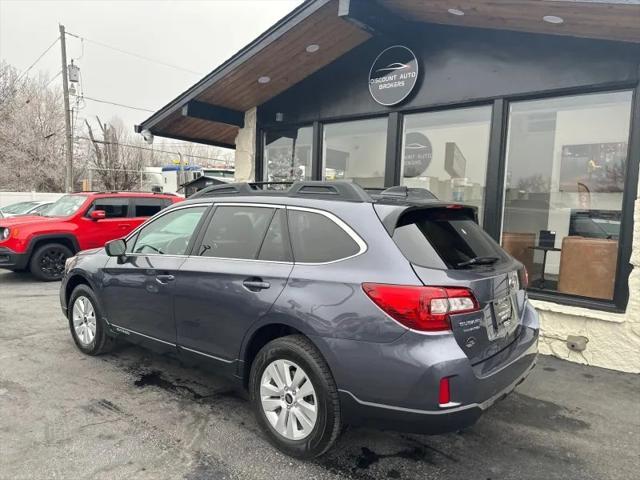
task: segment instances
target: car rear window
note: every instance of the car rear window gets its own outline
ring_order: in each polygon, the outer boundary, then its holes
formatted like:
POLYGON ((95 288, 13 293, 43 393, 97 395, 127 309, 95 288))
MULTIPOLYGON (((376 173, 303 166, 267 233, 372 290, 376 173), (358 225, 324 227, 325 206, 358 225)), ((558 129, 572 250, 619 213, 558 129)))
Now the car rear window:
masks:
POLYGON ((496 258, 495 265, 509 259, 497 243, 471 218, 468 210, 458 210, 443 208, 434 209, 412 210, 401 216, 393 234, 393 240, 408 260, 416 265, 433 268, 439 266, 438 258, 449 268, 465 268, 462 264, 476 258, 496 258))
POLYGON ((155 198, 136 198, 134 205, 134 217, 149 217, 154 215, 160 211, 168 205, 167 200, 155 198))

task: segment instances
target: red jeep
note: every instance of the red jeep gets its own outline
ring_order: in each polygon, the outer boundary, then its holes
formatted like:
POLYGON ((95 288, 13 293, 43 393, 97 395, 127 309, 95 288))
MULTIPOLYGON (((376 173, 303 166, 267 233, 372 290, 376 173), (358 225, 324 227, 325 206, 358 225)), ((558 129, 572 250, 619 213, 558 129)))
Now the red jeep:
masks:
POLYGON ((47 209, 42 216, 20 216, 0 219, 0 268, 17 271, 29 269, 34 276, 41 280, 48 281, 59 280, 62 276, 66 259, 79 251, 103 246, 107 241, 125 236, 149 217, 182 198, 174 195, 164 194, 124 192, 86 192, 65 195, 47 209))

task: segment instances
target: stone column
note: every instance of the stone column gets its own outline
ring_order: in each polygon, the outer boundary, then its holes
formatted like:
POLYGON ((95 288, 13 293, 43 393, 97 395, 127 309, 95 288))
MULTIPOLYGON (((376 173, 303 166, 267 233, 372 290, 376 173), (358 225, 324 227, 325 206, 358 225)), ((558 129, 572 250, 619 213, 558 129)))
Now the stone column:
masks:
POLYGON ((236 147, 235 154, 235 182, 250 182, 255 181, 255 161, 256 155, 255 148, 256 144, 257 122, 257 108, 255 107, 245 112, 244 124, 244 128, 239 129, 235 142, 236 147))

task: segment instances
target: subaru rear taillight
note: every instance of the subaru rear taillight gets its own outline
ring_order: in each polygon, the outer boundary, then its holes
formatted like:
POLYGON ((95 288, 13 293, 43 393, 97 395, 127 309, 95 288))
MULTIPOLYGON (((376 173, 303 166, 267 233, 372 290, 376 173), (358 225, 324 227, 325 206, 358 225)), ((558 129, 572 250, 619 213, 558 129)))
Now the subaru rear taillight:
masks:
POLYGON ((479 310, 479 305, 472 292, 465 288, 392 285, 386 284, 364 283, 362 287, 364 291, 371 300, 387 314, 403 325, 413 330, 429 332, 451 330, 449 314, 465 313, 479 310))
POLYGON ((439 388, 439 405, 441 406, 449 404, 451 401, 450 386, 450 382, 449 377, 444 377, 440 379, 439 388))

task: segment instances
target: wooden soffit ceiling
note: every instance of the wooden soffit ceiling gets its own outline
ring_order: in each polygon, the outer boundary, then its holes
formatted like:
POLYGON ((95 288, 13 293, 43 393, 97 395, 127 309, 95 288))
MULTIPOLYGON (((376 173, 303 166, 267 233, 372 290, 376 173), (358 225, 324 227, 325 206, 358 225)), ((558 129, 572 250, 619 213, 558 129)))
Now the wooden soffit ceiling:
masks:
MULTIPOLYGON (((138 132, 146 128, 156 135, 232 147, 240 124, 228 124, 216 122, 213 115, 209 119, 189 117, 182 107, 189 102, 196 102, 200 106, 210 105, 241 113, 263 103, 281 93, 370 38, 370 34, 348 21, 338 16, 339 0, 321 0, 303 4, 299 9, 314 7, 313 11, 291 26, 278 24, 182 95, 137 127, 138 132), (318 51, 307 52, 308 45, 318 45, 318 51), (269 77, 268 83, 258 83, 260 77, 269 77)), ((295 20, 295 12, 290 20, 295 20)))
POLYGON ((137 127, 136 131, 149 130, 155 135, 233 148, 238 130, 243 124, 244 112, 273 98, 369 39, 374 34, 393 34, 394 29, 403 28, 403 22, 431 23, 529 32, 632 42, 640 42, 640 1, 629 0, 314 0, 308 0, 231 58, 137 127), (549 23, 542 20, 546 16, 560 17, 562 23, 549 23), (306 50, 309 45, 318 45, 318 50, 312 53, 306 50), (269 77, 269 82, 259 84, 260 77, 269 77))
POLYGON ((336 59, 368 39, 370 35, 352 24, 338 17, 338 0, 328 3, 313 15, 258 53, 249 61, 243 64, 219 81, 214 88, 198 96, 198 100, 213 104, 220 105, 240 111, 245 111, 274 97, 336 59), (305 49, 310 45, 319 45, 319 51, 309 54, 305 49), (264 76, 270 77, 269 83, 259 84, 258 79, 264 76))
POLYGON ((449 0, 377 0, 379 4, 406 20, 421 22, 518 31, 630 42, 640 42, 640 2, 633 0, 449 0), (563 23, 548 23, 542 19, 549 16, 559 17, 563 23), (454 9, 459 12, 450 13, 449 9, 454 9))

